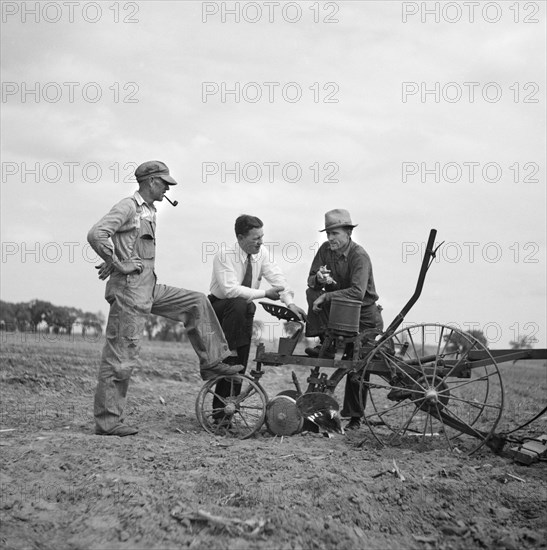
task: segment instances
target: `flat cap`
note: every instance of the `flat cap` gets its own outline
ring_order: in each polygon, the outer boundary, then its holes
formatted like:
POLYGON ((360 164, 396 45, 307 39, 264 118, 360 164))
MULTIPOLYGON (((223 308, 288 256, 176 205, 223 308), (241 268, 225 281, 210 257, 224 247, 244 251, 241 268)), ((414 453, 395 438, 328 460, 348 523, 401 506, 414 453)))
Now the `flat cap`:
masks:
POLYGON ((165 163, 158 161, 154 160, 145 162, 138 166, 135 172, 135 176, 138 182, 148 177, 152 176, 159 177, 163 180, 170 185, 177 185, 177 183, 170 175, 169 170, 165 163))

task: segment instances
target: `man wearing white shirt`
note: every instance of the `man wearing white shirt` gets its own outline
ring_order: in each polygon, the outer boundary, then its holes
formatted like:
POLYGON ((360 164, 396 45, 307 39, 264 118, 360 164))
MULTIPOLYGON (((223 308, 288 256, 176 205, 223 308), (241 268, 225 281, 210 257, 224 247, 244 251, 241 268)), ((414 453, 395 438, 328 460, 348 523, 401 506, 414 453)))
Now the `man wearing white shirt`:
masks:
POLYGON ((294 293, 289 286, 285 277, 279 266, 271 259, 268 249, 263 246, 263 222, 255 216, 240 215, 235 222, 235 231, 237 242, 233 247, 218 252, 214 260, 209 299, 224 331, 230 350, 237 353, 237 364, 247 365, 251 341, 254 315, 256 307, 252 300, 264 298, 272 300, 280 300, 301 319, 305 320, 306 312, 294 304, 294 293), (273 286, 266 290, 259 288, 263 277, 273 286))

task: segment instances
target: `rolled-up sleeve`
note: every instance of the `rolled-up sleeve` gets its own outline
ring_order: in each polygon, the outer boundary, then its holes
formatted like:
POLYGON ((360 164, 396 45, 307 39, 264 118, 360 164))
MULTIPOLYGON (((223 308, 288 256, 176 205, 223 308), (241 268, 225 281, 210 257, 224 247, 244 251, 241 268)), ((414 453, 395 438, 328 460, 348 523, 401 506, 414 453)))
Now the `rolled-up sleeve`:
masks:
POLYGON ((134 218, 136 210, 133 199, 127 198, 114 205, 110 211, 90 229, 87 235, 87 239, 90 245, 97 254, 104 260, 108 262, 114 260, 119 260, 116 256, 114 242, 113 244, 112 237, 117 231, 134 218))

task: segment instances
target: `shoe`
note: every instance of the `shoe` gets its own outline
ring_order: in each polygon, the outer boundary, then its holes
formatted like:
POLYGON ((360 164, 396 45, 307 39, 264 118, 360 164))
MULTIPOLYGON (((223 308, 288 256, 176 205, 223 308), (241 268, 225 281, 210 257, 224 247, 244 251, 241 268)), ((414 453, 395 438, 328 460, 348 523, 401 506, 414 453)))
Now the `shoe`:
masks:
POLYGON ((349 430, 347 431, 358 429, 361 427, 361 422, 360 418, 356 417, 352 417, 348 424, 345 426, 345 430, 349 430))
POLYGON ((391 386, 394 386, 387 395, 387 399, 394 401, 401 401, 408 398, 412 398, 412 393, 410 389, 407 389, 408 384, 399 376, 395 376, 390 382, 391 386))
POLYGON ((351 360, 353 359, 354 347, 353 343, 349 342, 351 343, 346 344, 342 358, 342 360, 351 360))
POLYGON ((395 388, 390 390, 390 391, 386 396, 388 400, 395 401, 402 401, 408 398, 412 398, 412 392, 409 390, 395 388))
POLYGON ((221 362, 213 367, 205 369, 201 369, 200 374, 203 380, 207 380, 221 376, 233 375, 239 373, 244 368, 243 365, 231 365, 221 362))
MULTIPOLYGON (((322 346, 318 345, 313 348, 305 348, 305 352, 309 357, 318 358, 320 355, 321 350, 322 346)), ((331 348, 324 352, 323 356, 320 358, 330 359, 334 359, 335 355, 335 351, 331 348)))
POLYGON ((112 429, 108 431, 103 431, 96 428, 95 434, 98 435, 116 436, 123 437, 138 434, 138 429, 130 426, 126 426, 122 424, 119 424, 112 429))
POLYGON ((214 420, 213 423, 215 427, 215 432, 229 431, 234 428, 233 427, 231 419, 225 416, 223 418, 214 420))

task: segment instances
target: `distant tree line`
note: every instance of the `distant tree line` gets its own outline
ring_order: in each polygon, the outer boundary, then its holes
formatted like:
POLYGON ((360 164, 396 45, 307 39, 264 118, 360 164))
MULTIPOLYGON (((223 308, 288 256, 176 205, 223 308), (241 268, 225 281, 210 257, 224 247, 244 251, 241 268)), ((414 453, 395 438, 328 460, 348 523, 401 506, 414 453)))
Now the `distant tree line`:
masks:
POLYGON ((94 313, 86 312, 78 308, 63 306, 58 306, 44 300, 33 300, 29 302, 10 303, 0 300, 0 330, 7 331, 19 331, 24 332, 42 330, 47 332, 72 334, 76 326, 80 326, 83 335, 90 331, 101 335, 105 321, 104 316, 101 312, 94 313))
MULTIPOLYGON (((58 334, 62 333, 70 335, 79 331, 84 336, 91 331, 95 334, 102 334, 105 323, 105 318, 102 312, 86 312, 74 307, 58 306, 46 301, 37 299, 29 302, 10 303, 5 301, 0 301, 0 331, 20 332, 39 331, 58 334)), ((150 340, 173 341, 181 342, 186 340, 186 332, 183 324, 157 315, 149 315, 146 322, 144 333, 150 340)))
MULTIPOLYGON (((105 318, 102 312, 86 312, 75 307, 58 306, 46 301, 37 299, 29 302, 12 303, 0 300, 0 331, 21 332, 39 331, 58 334, 71 334, 80 332, 84 336, 89 333, 102 334, 105 323, 105 318)), ((150 314, 147 318, 144 329, 144 336, 150 340, 182 342, 187 341, 187 334, 183 323, 175 321, 156 315, 150 314)), ((255 321, 255 329, 260 336, 260 321, 255 321)))
MULTIPOLYGON (((105 323, 105 318, 102 312, 86 312, 74 307, 58 306, 46 301, 37 299, 27 302, 12 303, 0 300, 0 331, 13 332, 42 332, 71 335, 81 333, 84 338, 87 334, 102 335, 105 323)), ((150 340, 173 341, 182 342, 187 340, 186 331, 183 324, 157 315, 149 315, 145 325, 144 334, 150 340)))
POLYGON ((151 314, 147 318, 144 330, 146 335, 149 340, 171 341, 178 342, 183 342, 187 341, 186 329, 182 323, 157 315, 151 314))
MULTIPOLYGON (((147 318, 145 325, 145 334, 149 340, 184 342, 188 340, 185 327, 183 323, 175 321, 156 315, 150 314, 147 318)), ((264 323, 256 318, 253 322, 253 334, 252 339, 256 342, 261 340, 264 336, 264 323)))

